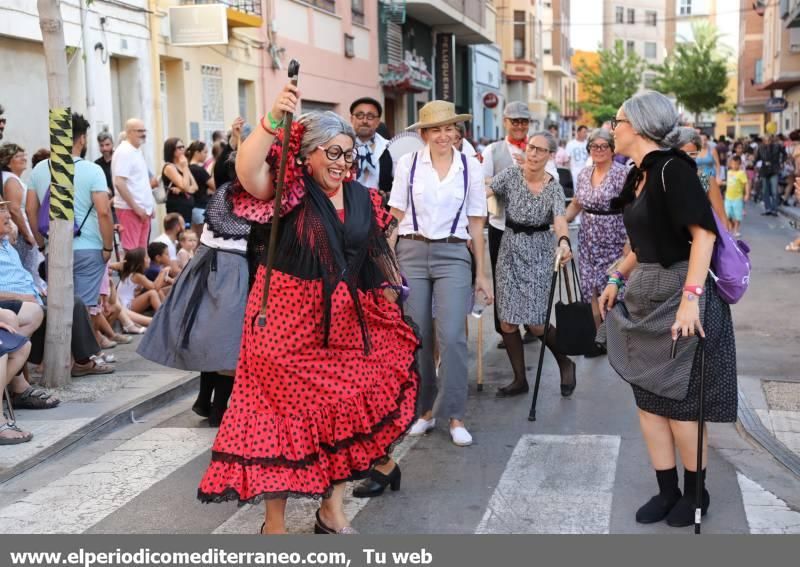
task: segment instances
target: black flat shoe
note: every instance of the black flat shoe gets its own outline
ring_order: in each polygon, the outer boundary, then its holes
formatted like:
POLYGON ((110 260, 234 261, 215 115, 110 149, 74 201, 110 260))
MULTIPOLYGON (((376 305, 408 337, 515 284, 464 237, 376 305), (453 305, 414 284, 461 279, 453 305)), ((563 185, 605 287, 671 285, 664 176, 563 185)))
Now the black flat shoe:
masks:
POLYGON ((499 349, 506 349, 506 346, 503 340, 501 340, 497 343, 496 348, 499 349))
POLYGON ((192 411, 199 416, 207 419, 210 415, 211 408, 210 404, 204 404, 200 401, 196 401, 192 407, 192 411))
POLYGON ((566 383, 562 382, 560 386, 561 392, 562 397, 567 397, 571 396, 574 391, 576 387, 577 382, 576 373, 576 366, 574 362, 570 361, 572 377, 571 383, 566 383))
POLYGON ((387 475, 386 475, 375 469, 371 469, 369 477, 356 486, 353 491, 353 496, 357 498, 367 498, 379 496, 384 492, 387 486, 390 486, 392 491, 399 491, 401 483, 401 473, 399 465, 395 464, 395 468, 387 475))
POLYGON ((519 395, 526 394, 529 390, 529 386, 527 382, 518 385, 510 384, 507 386, 499 388, 496 393, 496 397, 501 398, 505 398, 514 397, 519 395))
POLYGON ((665 519, 676 504, 681 498, 681 493, 679 491, 670 497, 659 494, 654 496, 636 512, 636 522, 643 524, 650 524, 659 522, 665 519))
POLYGON ((606 346, 600 343, 595 343, 594 348, 588 353, 584 355, 584 358, 594 358, 606 355, 607 351, 606 346))
POLYGON ((359 532, 350 526, 347 526, 337 531, 329 527, 321 520, 319 510, 316 513, 316 519, 314 529, 314 533, 318 535, 354 535, 359 532))
MULTIPOLYGON (((695 503, 693 495, 688 497, 685 495, 677 501, 677 502, 666 517, 667 524, 672 527, 687 527, 694 524, 695 512, 695 503)), ((705 516, 710 504, 710 496, 707 490, 704 489, 701 507, 701 516, 705 516)))

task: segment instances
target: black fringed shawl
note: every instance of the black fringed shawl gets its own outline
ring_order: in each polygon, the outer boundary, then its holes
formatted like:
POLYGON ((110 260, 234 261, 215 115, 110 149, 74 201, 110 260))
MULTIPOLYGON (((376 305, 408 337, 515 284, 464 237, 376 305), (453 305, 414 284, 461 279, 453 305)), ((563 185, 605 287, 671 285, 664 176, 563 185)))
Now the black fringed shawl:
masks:
MULTIPOLYGON (((339 282, 344 281, 353 300, 361 329, 365 355, 370 353, 370 337, 357 291, 377 290, 384 281, 399 283, 399 270, 393 253, 389 246, 384 232, 391 224, 391 216, 382 209, 380 196, 356 182, 347 182, 343 188, 345 221, 341 222, 332 203, 313 179, 307 175, 303 179, 306 191, 301 203, 281 219, 274 269, 305 280, 322 279, 324 304, 323 327, 324 344, 327 348, 331 322, 331 297, 339 282)), ((259 264, 265 264, 270 224, 253 225, 251 244, 255 249, 259 264)))

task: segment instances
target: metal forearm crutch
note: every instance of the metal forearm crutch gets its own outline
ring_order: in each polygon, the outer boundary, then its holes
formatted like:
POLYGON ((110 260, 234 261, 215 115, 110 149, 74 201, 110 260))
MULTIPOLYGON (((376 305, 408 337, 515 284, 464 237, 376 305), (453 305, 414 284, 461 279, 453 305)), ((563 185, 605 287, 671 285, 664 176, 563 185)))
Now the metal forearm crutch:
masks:
MULTIPOLYGON (((268 247, 263 295, 257 324, 261 327, 266 326, 266 313, 271 275, 273 267, 280 221, 280 215, 289 147, 291 136, 291 128, 293 121, 293 113, 285 112, 283 122, 284 134, 282 142, 281 156, 274 198, 274 211, 268 247)), ((297 85, 300 64, 295 60, 291 60, 288 69, 288 75, 293 85, 297 85)))
POLYGON ((528 418, 529 421, 536 421, 536 407, 542 370, 546 339, 550 329, 550 319, 558 277, 561 261, 561 252, 559 249, 556 254, 553 268, 553 272, 548 301, 545 324, 544 333, 541 343, 538 365, 533 395, 530 412, 528 418))

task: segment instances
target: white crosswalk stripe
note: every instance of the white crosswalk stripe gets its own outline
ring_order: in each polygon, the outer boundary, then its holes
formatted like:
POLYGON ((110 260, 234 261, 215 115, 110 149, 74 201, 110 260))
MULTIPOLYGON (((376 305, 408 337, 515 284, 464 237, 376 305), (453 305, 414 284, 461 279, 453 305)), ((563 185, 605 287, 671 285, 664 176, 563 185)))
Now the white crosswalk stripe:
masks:
POLYGON ((121 445, 93 461, 0 510, 0 524, 5 533, 81 533, 130 501, 143 491, 162 480, 192 459, 207 451, 213 442, 217 430, 196 428, 153 428, 121 445))
POLYGON ((611 513, 612 496, 620 444, 620 436, 594 435, 523 435, 517 444, 496 488, 476 532, 486 534, 560 533, 564 534, 587 533, 608 533, 611 513))

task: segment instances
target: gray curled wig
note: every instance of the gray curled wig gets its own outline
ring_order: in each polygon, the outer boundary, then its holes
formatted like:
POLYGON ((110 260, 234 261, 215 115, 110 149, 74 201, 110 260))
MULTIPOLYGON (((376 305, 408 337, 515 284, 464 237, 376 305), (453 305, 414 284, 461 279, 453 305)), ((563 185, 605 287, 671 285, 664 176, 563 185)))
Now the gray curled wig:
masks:
POLYGON ((355 144, 356 136, 351 124, 338 115, 331 111, 313 111, 302 115, 296 120, 299 124, 303 125, 305 129, 301 144, 299 158, 304 159, 320 146, 323 146, 338 135, 343 134, 351 138, 355 144))
POLYGON ((674 131, 678 126, 679 115, 672 101, 663 94, 653 91, 644 91, 626 100, 622 105, 622 109, 634 130, 641 135, 651 140, 662 147, 670 147, 668 139, 675 135, 674 131))
POLYGON ((558 144, 556 139, 550 132, 546 131, 540 131, 532 134, 529 138, 529 140, 535 137, 542 137, 546 139, 549 150, 552 154, 558 150, 558 144))
POLYGON ((689 127, 680 127, 674 131, 667 137, 666 141, 671 148, 680 149, 684 146, 691 143, 699 150, 703 147, 702 138, 695 128, 689 127))

